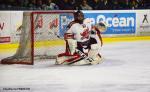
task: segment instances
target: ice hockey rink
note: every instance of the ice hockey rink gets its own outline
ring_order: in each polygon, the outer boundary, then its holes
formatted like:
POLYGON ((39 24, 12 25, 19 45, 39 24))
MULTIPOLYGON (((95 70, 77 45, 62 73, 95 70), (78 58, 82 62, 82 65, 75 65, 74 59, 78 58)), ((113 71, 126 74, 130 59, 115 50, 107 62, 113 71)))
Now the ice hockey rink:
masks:
MULTIPOLYGON (((35 65, 1 65, 0 63, 0 92, 150 92, 150 41, 134 41, 130 42, 121 42, 104 44, 104 45, 101 50, 101 53, 104 59, 103 58, 103 63, 97 65, 75 66, 64 66, 54 65, 54 60, 47 60, 40 62, 39 61, 35 62, 35 65), (5 90, 5 88, 13 88, 11 89, 20 88, 26 88, 29 90, 5 90)), ((0 56, 0 59, 6 57, 4 53, 3 55, 0 56)))

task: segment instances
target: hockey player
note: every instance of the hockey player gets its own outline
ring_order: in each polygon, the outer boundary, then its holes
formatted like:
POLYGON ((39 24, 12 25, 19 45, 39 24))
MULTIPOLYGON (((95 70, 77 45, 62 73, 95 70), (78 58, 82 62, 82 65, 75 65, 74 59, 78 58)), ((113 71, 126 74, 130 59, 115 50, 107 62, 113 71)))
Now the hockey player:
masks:
POLYGON ((56 61, 56 64, 71 64, 75 65, 92 64, 97 64, 101 62, 101 54, 100 56, 99 51, 102 45, 102 39, 100 34, 100 30, 103 28, 107 28, 106 27, 103 23, 100 23, 94 26, 91 25, 91 20, 89 19, 84 19, 84 14, 80 11, 78 9, 78 11, 74 13, 74 21, 73 21, 68 25, 68 29, 65 34, 64 37, 64 38, 66 42, 66 52, 64 53, 59 54, 56 61))

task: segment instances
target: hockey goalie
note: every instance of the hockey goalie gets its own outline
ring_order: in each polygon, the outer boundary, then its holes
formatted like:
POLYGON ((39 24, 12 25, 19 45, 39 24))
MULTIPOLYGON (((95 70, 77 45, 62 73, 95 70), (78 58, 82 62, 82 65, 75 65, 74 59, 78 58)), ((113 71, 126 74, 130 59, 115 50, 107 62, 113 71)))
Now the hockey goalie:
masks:
POLYGON ((56 64, 71 65, 79 65, 94 64, 98 64, 102 62, 102 58, 99 52, 103 44, 102 39, 100 32, 106 30, 106 25, 104 23, 100 23, 92 26, 91 24, 91 20, 89 19, 84 19, 84 13, 83 15, 82 11, 78 10, 78 11, 74 13, 74 21, 70 22, 70 23, 67 28, 67 30, 64 36, 64 38, 66 42, 66 50, 65 52, 58 55, 56 60, 56 64))

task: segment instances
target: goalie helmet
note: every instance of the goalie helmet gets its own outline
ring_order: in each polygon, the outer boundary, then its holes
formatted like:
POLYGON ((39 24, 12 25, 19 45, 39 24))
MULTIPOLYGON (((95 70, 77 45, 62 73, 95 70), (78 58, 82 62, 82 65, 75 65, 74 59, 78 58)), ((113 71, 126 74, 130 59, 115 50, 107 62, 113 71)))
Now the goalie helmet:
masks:
POLYGON ((84 17, 84 15, 82 11, 78 10, 78 11, 74 13, 74 19, 76 22, 83 23, 84 17))

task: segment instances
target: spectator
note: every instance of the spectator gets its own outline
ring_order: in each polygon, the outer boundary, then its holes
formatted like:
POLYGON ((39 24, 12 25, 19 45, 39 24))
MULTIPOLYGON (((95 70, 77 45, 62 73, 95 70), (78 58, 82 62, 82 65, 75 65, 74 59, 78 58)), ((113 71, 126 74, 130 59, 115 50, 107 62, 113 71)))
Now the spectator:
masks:
POLYGON ((140 0, 139 2, 138 9, 144 9, 148 8, 146 4, 149 4, 145 2, 147 1, 143 0, 140 0))
POLYGON ((37 9, 36 6, 36 0, 30 0, 28 4, 29 5, 27 5, 30 10, 36 10, 37 9))
POLYGON ((23 7, 27 6, 28 2, 28 0, 16 0, 16 2, 19 7, 23 7))
POLYGON ((71 0, 63 0, 61 1, 60 1, 59 5, 58 5, 61 10, 73 10, 73 6, 70 1, 71 0))
POLYGON ((46 4, 44 8, 46 10, 58 10, 59 8, 56 4, 51 1, 53 0, 47 0, 46 4))
POLYGON ((145 2, 144 2, 146 5, 145 9, 146 7, 146 9, 150 9, 150 1, 148 0, 147 1, 145 0, 145 2))
POLYGON ((131 9, 131 5, 129 0, 124 0, 126 1, 120 1, 120 3, 119 3, 121 7, 121 9, 131 9))
POLYGON ((120 7, 118 0, 114 0, 114 2, 113 4, 112 2, 113 6, 112 10, 116 10, 121 9, 121 5, 120 7))
POLYGON ((104 4, 105 8, 103 9, 108 10, 113 8, 111 7, 113 7, 111 2, 112 0, 111 1, 107 0, 104 0, 104 4))
POLYGON ((80 4, 81 0, 75 0, 74 4, 73 5, 75 6, 73 6, 75 10, 77 10, 81 9, 80 4))
POLYGON ((42 0, 37 0, 36 3, 36 7, 39 11, 40 10, 44 9, 44 6, 42 5, 44 5, 42 0))
POLYGON ((91 5, 94 10, 107 10, 112 9, 112 3, 109 2, 111 1, 105 0, 93 0, 93 2, 91 2, 91 5))
POLYGON ((131 0, 131 9, 137 9, 138 7, 138 2, 135 0, 131 0))
POLYGON ((6 1, 0 1, 0 10, 4 10, 6 7, 6 1))
POLYGON ((109 0, 94 0, 99 2, 98 9, 99 10, 112 10, 113 8, 113 2, 115 1, 109 0))
POLYGON ((91 9, 98 10, 110 10, 127 9, 150 9, 150 0, 0 0, 0 10, 28 10, 26 9, 34 10, 44 10, 42 9, 49 10, 59 10, 57 9, 66 10, 74 10, 72 9, 79 10, 79 9, 86 10, 93 10, 91 9))
POLYGON ((100 4, 100 0, 92 0, 90 4, 91 7, 95 10, 99 10, 100 4))
POLYGON ((92 7, 88 5, 87 0, 83 0, 80 6, 82 10, 92 10, 92 7))
POLYGON ((6 8, 9 9, 13 9, 12 6, 14 5, 14 1, 12 0, 8 0, 6 3, 6 8))

